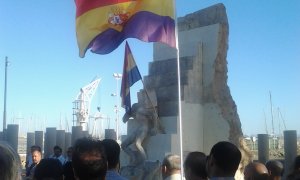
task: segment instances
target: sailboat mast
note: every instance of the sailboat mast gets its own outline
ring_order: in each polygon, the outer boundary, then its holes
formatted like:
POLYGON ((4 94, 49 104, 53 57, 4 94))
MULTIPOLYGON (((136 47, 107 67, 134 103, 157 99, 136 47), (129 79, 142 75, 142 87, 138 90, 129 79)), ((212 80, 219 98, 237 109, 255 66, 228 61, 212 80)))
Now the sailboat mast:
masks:
POLYGON ((286 129, 285 119, 283 117, 281 112, 279 108, 278 109, 279 113, 281 118, 283 122, 284 128, 285 131, 286 129))
POLYGON ((271 115, 272 129, 272 135, 275 136, 274 131, 274 124, 273 113, 272 100, 271 92, 269 90, 270 98, 270 103, 271 111, 271 115))
POLYGON ((264 112, 263 110, 264 114, 265 128, 266 134, 268 134, 268 130, 266 117, 265 110, 264 112))

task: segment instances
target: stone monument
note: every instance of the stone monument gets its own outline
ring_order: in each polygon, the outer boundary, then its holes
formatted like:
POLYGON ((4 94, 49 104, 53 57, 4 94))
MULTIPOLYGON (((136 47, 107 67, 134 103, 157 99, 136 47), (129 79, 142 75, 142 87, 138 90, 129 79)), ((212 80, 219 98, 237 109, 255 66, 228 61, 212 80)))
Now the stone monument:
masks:
MULTIPOLYGON (((180 76, 181 80, 181 99, 183 150, 183 156, 192 151, 200 151, 208 154, 212 146, 219 141, 229 141, 237 145, 243 154, 242 167, 249 162, 251 155, 243 140, 243 135, 236 105, 230 93, 230 90, 227 84, 227 55, 229 27, 225 8, 223 4, 217 4, 212 6, 177 19, 178 21, 180 66, 181 72, 180 76)), ((155 43, 154 48, 153 61, 149 65, 149 73, 144 79, 145 85, 145 89, 151 89, 155 91, 157 100, 157 109, 159 121, 164 129, 164 133, 159 133, 154 136, 147 136, 142 143, 146 156, 147 161, 151 162, 160 161, 169 153, 180 154, 179 138, 178 93, 176 50, 166 45, 159 43, 155 43)), ((130 134, 135 121, 128 122, 128 134, 130 134)))

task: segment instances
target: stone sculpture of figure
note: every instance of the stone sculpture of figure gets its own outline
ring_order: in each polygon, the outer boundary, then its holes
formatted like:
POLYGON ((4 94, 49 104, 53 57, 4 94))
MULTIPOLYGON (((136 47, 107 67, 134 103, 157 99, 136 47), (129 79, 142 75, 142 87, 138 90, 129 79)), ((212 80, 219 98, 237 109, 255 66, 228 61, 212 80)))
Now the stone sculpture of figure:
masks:
POLYGON ((127 138, 122 142, 121 146, 124 151, 129 155, 130 159, 130 166, 138 166, 143 164, 147 158, 146 153, 142 145, 144 139, 151 135, 155 135, 161 129, 160 127, 159 120, 157 114, 156 108, 157 104, 156 98, 154 90, 150 91, 141 90, 138 94, 138 103, 133 104, 131 114, 126 113, 123 117, 123 122, 126 123, 131 117, 136 124, 136 128, 131 132, 129 134, 127 138), (132 143, 136 150, 131 148, 132 143))

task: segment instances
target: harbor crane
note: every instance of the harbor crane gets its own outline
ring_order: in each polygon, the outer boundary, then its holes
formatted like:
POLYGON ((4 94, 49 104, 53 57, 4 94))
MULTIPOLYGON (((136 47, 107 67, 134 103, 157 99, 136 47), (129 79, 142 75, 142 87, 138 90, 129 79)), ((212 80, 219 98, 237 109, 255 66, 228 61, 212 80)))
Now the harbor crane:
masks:
POLYGON ((76 126, 81 126, 83 131, 88 131, 88 122, 89 118, 91 101, 96 91, 101 79, 99 78, 97 78, 87 85, 81 88, 74 102, 73 103, 73 126, 75 121, 76 122, 76 126))

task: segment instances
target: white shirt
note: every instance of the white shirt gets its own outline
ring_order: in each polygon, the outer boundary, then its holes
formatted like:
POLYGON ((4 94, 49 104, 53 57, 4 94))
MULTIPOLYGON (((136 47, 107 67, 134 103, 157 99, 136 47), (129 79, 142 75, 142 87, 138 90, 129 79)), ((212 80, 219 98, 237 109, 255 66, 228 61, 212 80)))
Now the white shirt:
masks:
MULTIPOLYGON (((169 176, 164 180, 181 180, 181 174, 174 174, 169 176)), ((185 180, 185 178, 182 179, 185 180)))

